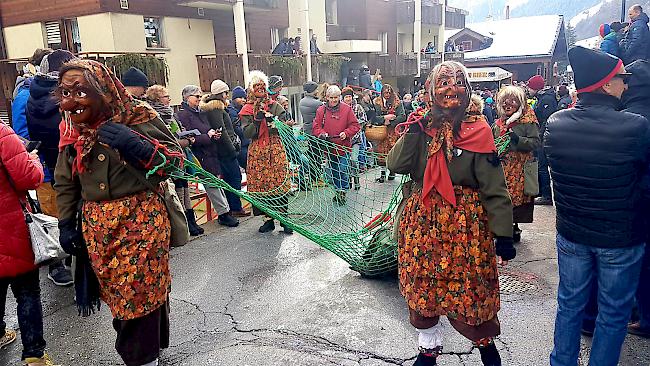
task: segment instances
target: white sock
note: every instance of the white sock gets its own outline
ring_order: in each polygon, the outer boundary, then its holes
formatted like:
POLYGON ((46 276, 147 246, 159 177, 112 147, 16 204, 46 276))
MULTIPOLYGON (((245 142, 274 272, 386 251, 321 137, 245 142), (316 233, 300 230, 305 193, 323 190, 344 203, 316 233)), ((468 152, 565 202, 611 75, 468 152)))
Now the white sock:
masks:
POLYGON ((442 345, 443 338, 442 333, 442 324, 438 324, 428 329, 416 329, 419 333, 418 343, 420 348, 427 349, 432 349, 443 346, 442 345))
POLYGON ((142 365, 143 366, 158 366, 159 362, 158 364, 158 359, 157 359, 153 361, 142 365))

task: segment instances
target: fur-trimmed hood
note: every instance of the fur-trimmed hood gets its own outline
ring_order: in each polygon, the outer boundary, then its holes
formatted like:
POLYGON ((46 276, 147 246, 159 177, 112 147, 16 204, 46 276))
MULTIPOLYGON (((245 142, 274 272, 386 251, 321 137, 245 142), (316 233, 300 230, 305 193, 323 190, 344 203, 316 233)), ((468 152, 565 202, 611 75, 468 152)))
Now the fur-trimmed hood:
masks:
POLYGON ((207 95, 202 98, 200 102, 200 106, 199 107, 201 111, 208 112, 214 110, 225 110, 227 106, 226 105, 222 100, 210 98, 215 96, 211 95, 207 95))

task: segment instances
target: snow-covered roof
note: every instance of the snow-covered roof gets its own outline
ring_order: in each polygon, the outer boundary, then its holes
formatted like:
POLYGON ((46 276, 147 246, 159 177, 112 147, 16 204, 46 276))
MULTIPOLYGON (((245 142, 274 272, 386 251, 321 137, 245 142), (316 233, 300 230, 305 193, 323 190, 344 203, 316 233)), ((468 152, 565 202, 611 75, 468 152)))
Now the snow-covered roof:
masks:
MULTIPOLYGON (((494 58, 514 58, 551 55, 554 51, 563 21, 562 15, 546 15, 540 16, 512 18, 507 20, 495 20, 469 24, 465 27, 484 36, 494 39, 491 46, 483 50, 465 53, 465 60, 478 60, 494 58)), ((445 35, 446 40, 459 32, 447 31, 445 35)))

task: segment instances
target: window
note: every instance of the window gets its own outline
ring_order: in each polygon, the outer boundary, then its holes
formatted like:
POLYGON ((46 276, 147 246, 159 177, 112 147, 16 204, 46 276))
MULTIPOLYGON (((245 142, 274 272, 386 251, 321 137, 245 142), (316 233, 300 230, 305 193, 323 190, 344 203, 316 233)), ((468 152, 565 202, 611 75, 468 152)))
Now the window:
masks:
POLYGON ((465 51, 471 51, 472 49, 472 42, 471 40, 469 41, 462 41, 462 50, 465 51))
POLYGON ((400 53, 413 52, 411 38, 412 40, 412 35, 404 33, 398 33, 398 47, 397 52, 400 53))
POLYGON ((44 22, 45 39, 48 48, 55 49, 64 49, 74 53, 78 53, 82 51, 81 46, 81 39, 79 31, 78 23, 76 18, 69 19, 64 19, 60 21, 44 22))
POLYGON ((163 43, 162 30, 162 22, 161 18, 155 17, 144 17, 144 27, 146 43, 148 48, 160 48, 164 47, 163 43))
POLYGON ((382 49, 381 53, 383 54, 387 54, 388 52, 388 33, 386 32, 380 32, 378 38, 382 45, 382 49))
POLYGON ((66 41, 68 48, 71 52, 76 53, 82 52, 81 40, 80 36, 78 23, 76 18, 68 19, 64 20, 64 23, 66 32, 66 41))
POLYGON ((329 24, 334 25, 338 24, 337 17, 337 0, 327 0, 325 1, 326 11, 326 23, 329 24))
POLYGON ((287 34, 287 29, 285 28, 286 29, 271 28, 271 45, 272 45, 271 49, 273 50, 280 42, 283 38, 286 38, 287 34))
POLYGON ((61 27, 60 22, 56 21, 49 22, 44 23, 45 32, 47 47, 53 49, 59 49, 63 48, 61 32, 61 27))

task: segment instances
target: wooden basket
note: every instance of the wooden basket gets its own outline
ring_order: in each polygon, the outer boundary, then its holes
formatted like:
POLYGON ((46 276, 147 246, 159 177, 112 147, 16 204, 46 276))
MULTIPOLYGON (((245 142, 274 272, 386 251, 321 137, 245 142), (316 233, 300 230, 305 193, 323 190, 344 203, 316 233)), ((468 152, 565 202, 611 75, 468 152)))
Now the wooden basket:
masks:
POLYGON ((374 126, 366 128, 365 132, 367 140, 378 142, 385 140, 388 136, 388 126, 383 125, 385 126, 374 126))

